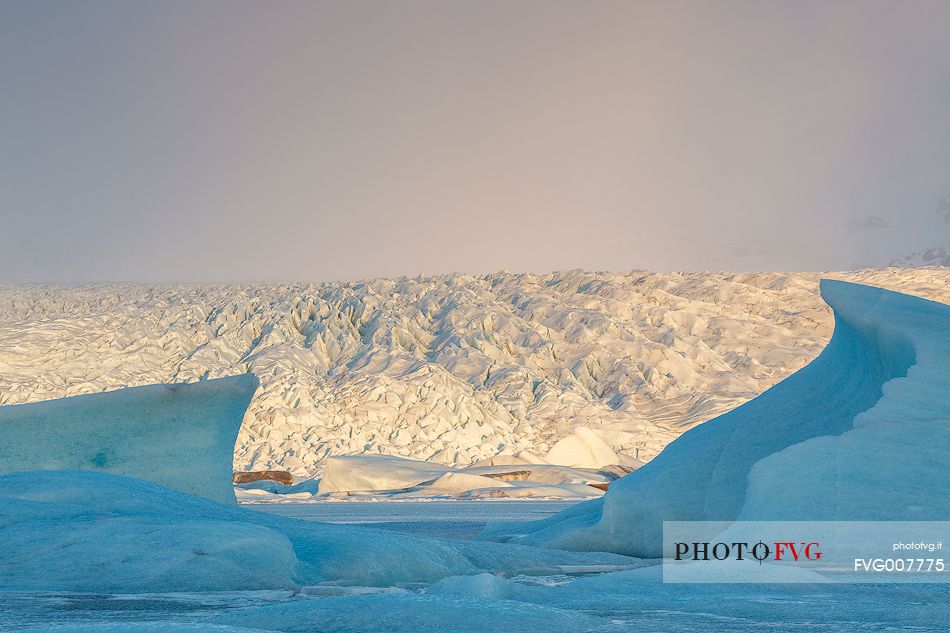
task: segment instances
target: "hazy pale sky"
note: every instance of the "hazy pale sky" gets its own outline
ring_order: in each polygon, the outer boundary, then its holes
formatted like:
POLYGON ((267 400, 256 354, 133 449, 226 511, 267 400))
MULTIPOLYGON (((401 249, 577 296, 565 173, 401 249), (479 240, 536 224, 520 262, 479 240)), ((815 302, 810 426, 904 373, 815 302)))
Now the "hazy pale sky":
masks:
POLYGON ((816 270, 880 263, 921 249, 950 245, 950 153, 950 1, 691 2, 419 1, 388 2, 82 1, 3 0, 0 4, 0 282, 327 280, 449 272, 546 271, 557 269, 816 270))

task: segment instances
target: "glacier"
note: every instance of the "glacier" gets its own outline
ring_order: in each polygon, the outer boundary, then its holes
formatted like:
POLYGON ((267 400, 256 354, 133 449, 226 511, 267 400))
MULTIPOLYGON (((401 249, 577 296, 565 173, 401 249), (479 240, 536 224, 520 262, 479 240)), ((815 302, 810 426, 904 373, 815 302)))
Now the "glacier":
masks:
MULTIPOLYGON (((834 317, 818 295, 818 273, 612 273, 575 270, 545 274, 448 275, 319 284, 0 286, 0 407, 149 384, 190 382, 251 372, 262 380, 235 445, 234 466, 237 470, 286 470, 303 479, 320 477, 329 457, 350 454, 385 454, 461 467, 503 454, 545 454, 580 427, 591 427, 613 450, 647 462, 683 431, 745 403, 813 360, 830 339, 834 317)), ((824 275, 950 302, 950 268, 899 269, 887 268, 824 275)))
POLYGON ((187 384, 149 385, 100 394, 83 395, 45 402, 0 407, 0 473, 40 470, 94 470, 135 477, 188 493, 224 502, 235 502, 235 494, 231 482, 234 445, 248 405, 260 383, 251 373, 236 376, 187 384))
MULTIPOLYGON (((38 631, 158 631, 405 632, 574 631, 578 632, 812 630, 883 630, 946 631, 950 623, 949 585, 664 585, 657 562, 652 559, 657 517, 756 519, 946 518, 949 509, 941 487, 949 477, 950 306, 874 288, 828 280, 821 288, 836 317, 833 339, 814 362, 738 409, 684 433, 655 459, 612 484, 604 498, 576 505, 544 522, 505 526, 504 543, 430 538, 355 525, 333 525, 291 519, 188 494, 147 481, 98 470, 51 470, 0 474, 0 629, 27 630, 27 614, 38 631), (56 605, 35 615, 28 606, 39 599, 56 605)), ((499 456, 477 467, 484 475, 526 466, 562 478, 573 469, 499 456)), ((138 390, 97 395, 107 416, 107 401, 138 390)), ((368 461, 370 483, 379 459, 368 461)), ((412 464, 401 465, 411 480, 412 464)))
POLYGON ((950 474, 950 306, 885 290, 825 279, 821 284, 822 294, 835 313, 835 329, 830 343, 814 362, 748 403, 684 433, 650 463, 616 482, 603 498, 575 506, 544 521, 523 526, 514 535, 510 526, 490 526, 483 536, 521 543, 579 550, 612 551, 645 558, 662 554, 662 521, 803 520, 946 520, 950 515, 950 499, 942 489, 950 474))

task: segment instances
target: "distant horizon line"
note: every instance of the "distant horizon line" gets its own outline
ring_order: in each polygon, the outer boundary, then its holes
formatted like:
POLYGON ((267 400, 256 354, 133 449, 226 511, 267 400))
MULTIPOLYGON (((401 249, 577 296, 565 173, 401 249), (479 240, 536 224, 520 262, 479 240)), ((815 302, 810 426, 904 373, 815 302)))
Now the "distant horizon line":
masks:
POLYGON ((422 273, 342 279, 309 280, 299 279, 272 279, 160 281, 140 280, 38 281, 0 281, 0 287, 75 287, 116 286, 194 286, 291 285, 356 284, 384 281, 400 281, 420 279, 435 279, 449 277, 463 277, 484 278, 504 276, 554 276, 577 273, 620 275, 640 274, 727 275, 754 274, 834 274, 893 269, 916 270, 941 269, 948 267, 939 265, 907 266, 884 265, 880 266, 863 266, 841 269, 809 270, 774 270, 758 269, 740 270, 708 269, 704 270, 631 268, 624 270, 590 269, 576 267, 543 271, 515 271, 504 269, 485 273, 458 271, 439 273, 422 273))

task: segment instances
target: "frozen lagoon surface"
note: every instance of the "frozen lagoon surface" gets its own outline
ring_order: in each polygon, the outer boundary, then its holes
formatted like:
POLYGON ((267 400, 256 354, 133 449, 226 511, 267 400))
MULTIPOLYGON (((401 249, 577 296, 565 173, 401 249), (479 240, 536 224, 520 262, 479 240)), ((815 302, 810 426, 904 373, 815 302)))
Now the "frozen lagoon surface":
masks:
POLYGON ((371 502, 340 502, 330 501, 294 504, 290 503, 253 505, 253 509, 293 518, 343 524, 360 524, 388 530, 437 537, 460 539, 471 539, 480 533, 489 521, 530 521, 544 519, 578 502, 570 500, 533 500, 525 501, 503 500, 481 500, 477 501, 371 502))
POLYGON ((257 631, 313 633, 528 633, 641 632, 645 633, 752 632, 844 632, 895 631, 944 633, 950 629, 950 593, 944 585, 675 585, 660 583, 658 567, 644 570, 595 575, 502 578, 488 574, 447 578, 426 588, 382 589, 359 587, 315 587, 300 593, 285 591, 259 591, 147 594, 32 593, 0 592, 0 631, 92 632, 97 631, 171 633, 185 632, 248 633, 257 631))
MULTIPOLYGON (((345 586, 331 583, 290 591, 182 592, 168 593, 0 592, 0 631, 95 631, 245 633, 256 631, 485 633, 494 632, 644 632, 823 631, 827 632, 886 631, 944 632, 950 629, 950 589, 941 585, 672 585, 660 583, 658 566, 637 570, 601 574, 581 569, 577 573, 501 576, 486 574, 450 577, 427 586, 387 587, 345 586)), ((293 518, 384 529, 414 535, 470 539, 490 520, 529 521, 552 515, 575 502, 542 500, 525 501, 372 502, 332 502, 251 506, 254 510, 293 518)))
MULTIPOLYGON (((0 631, 179 633, 183 632, 248 633, 262 631, 340 633, 460 633, 641 632, 645 633, 812 632, 846 633, 895 631, 945 633, 948 629, 948 593, 932 587, 923 592, 912 586, 853 585, 827 586, 752 586, 738 585, 692 586, 645 583, 638 587, 620 585, 626 593, 582 579, 568 585, 556 587, 519 586, 527 595, 514 599, 459 594, 416 591, 323 596, 293 595, 286 592, 245 592, 198 594, 0 594, 0 631)), ((476 576, 474 582, 490 583, 476 576)))

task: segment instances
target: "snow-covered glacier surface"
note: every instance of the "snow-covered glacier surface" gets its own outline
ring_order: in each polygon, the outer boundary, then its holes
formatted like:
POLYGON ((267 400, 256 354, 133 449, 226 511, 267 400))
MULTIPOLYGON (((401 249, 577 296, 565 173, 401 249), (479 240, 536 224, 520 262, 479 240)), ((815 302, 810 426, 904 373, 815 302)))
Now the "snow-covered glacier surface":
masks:
POLYGON ((820 289, 835 314, 834 338, 814 362, 745 405, 683 434, 647 465, 616 482, 602 499, 579 505, 540 523, 519 526, 514 537, 509 525, 489 528, 485 536, 500 535, 517 542, 581 550, 615 551, 637 556, 658 556, 662 550, 662 521, 801 520, 874 520, 935 521, 950 518, 950 499, 943 490, 950 474, 950 306, 884 290, 826 279, 820 289))
MULTIPOLYGON (((360 455, 331 457, 327 461, 324 476, 319 482, 317 493, 324 499, 337 498, 364 498, 398 500, 410 500, 420 498, 544 498, 587 498, 600 496, 609 484, 628 472, 625 468, 616 465, 603 468, 576 468, 553 464, 518 463, 515 459, 497 461, 515 463, 487 464, 460 468, 390 456, 360 455)), ((239 487, 238 496, 241 501, 282 501, 288 491, 292 499, 305 500, 310 496, 292 492, 302 486, 285 487, 266 482, 253 486, 239 487), (271 491, 279 494, 266 494, 271 491)))
MULTIPOLYGON (((685 430, 749 400, 814 359, 831 336, 833 317, 818 295, 818 275, 793 273, 602 273, 575 271, 542 275, 523 274, 463 275, 308 285, 230 286, 0 286, 0 405, 17 404, 145 384, 186 382, 253 371, 262 381, 239 437, 234 458, 236 469, 287 469, 300 476, 320 475, 327 455, 381 453, 463 467, 502 453, 543 455, 580 427, 590 427, 617 452, 648 460, 685 430)), ((950 302, 950 270, 938 268, 907 270, 893 268, 840 274, 835 277, 903 291, 939 301, 950 302)))
POLYGON ((0 407, 0 473, 37 470, 94 470, 136 477, 185 492, 225 502, 234 502, 235 496, 231 482, 233 449, 246 409, 258 386, 256 376, 246 374, 191 384, 152 385, 119 390, 111 393, 84 395, 37 403, 0 407))

